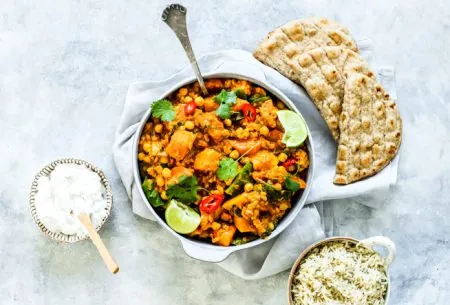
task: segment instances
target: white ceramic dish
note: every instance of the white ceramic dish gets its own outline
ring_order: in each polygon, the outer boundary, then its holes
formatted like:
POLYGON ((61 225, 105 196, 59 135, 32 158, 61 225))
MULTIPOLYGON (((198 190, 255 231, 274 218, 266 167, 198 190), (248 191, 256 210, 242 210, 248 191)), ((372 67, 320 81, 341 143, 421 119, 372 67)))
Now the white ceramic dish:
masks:
MULTIPOLYGON (((214 245, 206 242, 190 239, 172 230, 167 224, 156 212, 148 202, 142 188, 138 187, 142 199, 147 205, 150 211, 161 225, 174 236, 179 239, 186 253, 193 258, 210 262, 219 262, 224 260, 233 252, 254 247, 274 238, 282 232, 294 219, 305 203, 311 188, 311 184, 314 172, 315 163, 313 143, 309 129, 306 144, 309 152, 310 164, 306 181, 308 185, 301 195, 293 198, 294 202, 291 209, 278 224, 274 231, 265 239, 258 239, 242 245, 225 247, 214 245)), ((209 73, 202 76, 206 79, 215 78, 226 78, 245 79, 262 87, 279 99, 292 110, 296 112, 301 116, 301 114, 290 99, 285 96, 282 92, 266 82, 258 80, 253 77, 242 74, 232 73, 209 73)), ((134 179, 139 186, 142 182, 139 171, 138 156, 139 141, 145 124, 150 116, 151 112, 150 108, 145 114, 142 119, 135 135, 132 155, 134 179)), ((180 88, 188 84, 193 83, 196 79, 192 77, 180 82, 175 85, 159 98, 165 98, 180 88)))
POLYGON ((35 201, 37 190, 38 181, 41 176, 48 176, 55 168, 59 164, 74 164, 83 165, 98 174, 105 189, 105 194, 107 202, 107 214, 96 228, 98 232, 106 222, 111 212, 112 206, 112 191, 108 180, 105 174, 98 168, 89 162, 77 159, 69 158, 56 160, 43 168, 36 174, 31 186, 31 190, 29 198, 29 204, 32 217, 34 221, 45 235, 54 240, 62 242, 72 243, 89 238, 89 235, 80 236, 75 234, 71 235, 64 234, 60 232, 54 232, 45 227, 38 217, 36 212, 35 201))

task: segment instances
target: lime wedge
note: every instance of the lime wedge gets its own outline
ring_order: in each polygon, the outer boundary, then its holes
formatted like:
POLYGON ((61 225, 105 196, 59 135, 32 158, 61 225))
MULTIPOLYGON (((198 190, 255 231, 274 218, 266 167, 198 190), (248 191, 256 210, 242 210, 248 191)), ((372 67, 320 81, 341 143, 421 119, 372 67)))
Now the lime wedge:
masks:
POLYGON ((175 231, 182 234, 187 234, 192 232, 199 226, 200 222, 200 215, 194 210, 186 205, 182 203, 172 199, 166 209, 165 214, 165 218, 168 225, 175 231))
POLYGON ((289 110, 281 110, 276 113, 284 129, 284 134, 282 139, 282 143, 286 144, 287 147, 296 147, 302 144, 305 140, 308 134, 308 130, 306 124, 304 120, 300 115, 293 111, 289 110))

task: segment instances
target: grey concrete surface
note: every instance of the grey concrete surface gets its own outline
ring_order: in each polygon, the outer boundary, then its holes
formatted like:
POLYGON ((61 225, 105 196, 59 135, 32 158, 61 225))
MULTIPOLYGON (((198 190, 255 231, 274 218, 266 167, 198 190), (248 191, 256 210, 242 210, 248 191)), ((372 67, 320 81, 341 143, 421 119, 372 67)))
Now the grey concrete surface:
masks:
MULTIPOLYGON (((180 46, 165 24, 160 21, 160 14, 168 1, 115 0, 81 1, 41 1, 2 0, 0 9, 0 304, 189 304, 286 304, 287 272, 257 281, 244 281, 213 265, 192 260, 185 255, 177 241, 156 224, 134 216, 112 160, 112 145, 128 84, 134 81, 166 78, 188 63, 180 46), (89 241, 71 245, 60 245, 44 237, 30 219, 27 197, 34 173, 49 161, 66 156, 86 159, 103 168, 111 180, 114 192, 113 215, 101 234, 122 268, 116 277, 109 274, 89 241)), ((398 256, 391 270, 392 289, 391 304, 447 304, 450 297, 449 235, 450 157, 449 123, 450 77, 450 3, 443 0, 315 1, 180 1, 187 6, 190 35, 197 55, 229 47, 250 50, 273 28, 297 17, 322 16, 342 21, 356 36, 370 37, 375 45, 377 63, 395 65, 399 103, 404 122, 404 134, 398 184, 393 188, 381 209, 373 210, 350 200, 334 201, 335 234, 363 237, 379 234, 390 236, 398 245, 398 256)))

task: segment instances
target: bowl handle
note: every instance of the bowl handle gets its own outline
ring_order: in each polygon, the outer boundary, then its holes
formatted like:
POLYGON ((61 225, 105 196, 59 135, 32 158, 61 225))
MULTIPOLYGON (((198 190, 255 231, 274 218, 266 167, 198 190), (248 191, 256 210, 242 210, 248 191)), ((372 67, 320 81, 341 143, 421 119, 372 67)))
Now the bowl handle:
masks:
POLYGON ((388 238, 384 236, 375 236, 360 241, 359 244, 371 249, 374 250, 373 247, 377 245, 381 246, 386 248, 388 252, 387 256, 384 259, 384 264, 386 268, 388 268, 394 260, 396 255, 396 247, 393 241, 388 238))
POLYGON ((226 259, 234 250, 234 249, 221 248, 217 249, 204 248, 202 245, 197 245, 190 242, 182 241, 182 245, 185 252, 191 257, 195 259, 208 262, 217 263, 222 261, 226 259))

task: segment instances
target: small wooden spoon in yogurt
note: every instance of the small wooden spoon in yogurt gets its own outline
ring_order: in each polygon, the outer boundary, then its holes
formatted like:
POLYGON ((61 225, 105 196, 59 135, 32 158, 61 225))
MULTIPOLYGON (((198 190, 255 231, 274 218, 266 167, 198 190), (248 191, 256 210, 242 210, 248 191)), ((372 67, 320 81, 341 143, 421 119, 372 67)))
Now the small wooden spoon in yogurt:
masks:
POLYGON ((92 224, 89 215, 83 213, 79 213, 77 217, 81 223, 87 230, 91 240, 96 247, 108 269, 114 274, 115 274, 119 271, 119 267, 107 249, 96 230, 92 224))

